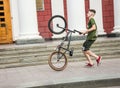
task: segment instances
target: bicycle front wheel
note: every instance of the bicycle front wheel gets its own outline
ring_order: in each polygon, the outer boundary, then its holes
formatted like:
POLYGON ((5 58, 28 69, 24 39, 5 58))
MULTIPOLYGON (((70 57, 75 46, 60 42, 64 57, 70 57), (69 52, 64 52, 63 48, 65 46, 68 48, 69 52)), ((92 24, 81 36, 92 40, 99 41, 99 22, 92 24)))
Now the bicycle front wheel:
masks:
POLYGON ((60 15, 55 15, 55 16, 51 17, 51 19, 48 21, 48 27, 50 31, 55 34, 60 34, 64 32, 66 27, 67 27, 67 23, 64 17, 60 15), (59 25, 60 27, 62 27, 62 28, 59 28, 57 25, 59 25), (63 28, 63 29, 62 29, 63 28))
POLYGON ((67 59, 64 53, 60 52, 56 52, 58 51, 54 52, 50 55, 50 56, 48 60, 48 63, 50 67, 54 70, 59 71, 61 71, 65 69, 67 65, 67 59))

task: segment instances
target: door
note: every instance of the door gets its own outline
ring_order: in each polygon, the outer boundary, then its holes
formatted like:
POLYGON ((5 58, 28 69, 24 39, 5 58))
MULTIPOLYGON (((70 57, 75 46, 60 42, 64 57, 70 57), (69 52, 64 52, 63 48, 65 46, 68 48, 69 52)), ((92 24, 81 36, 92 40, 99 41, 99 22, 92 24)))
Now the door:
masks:
POLYGON ((12 41, 12 30, 11 21, 10 8, 9 0, 0 0, 0 44, 7 43, 12 43, 13 39, 12 41))

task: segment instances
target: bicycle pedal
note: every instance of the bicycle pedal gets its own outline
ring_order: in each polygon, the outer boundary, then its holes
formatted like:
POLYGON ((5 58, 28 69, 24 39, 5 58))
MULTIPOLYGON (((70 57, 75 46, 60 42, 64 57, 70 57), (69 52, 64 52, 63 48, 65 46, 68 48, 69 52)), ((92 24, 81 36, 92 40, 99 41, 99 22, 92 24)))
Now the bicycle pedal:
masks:
POLYGON ((73 56, 73 50, 70 50, 69 52, 69 56, 73 56))

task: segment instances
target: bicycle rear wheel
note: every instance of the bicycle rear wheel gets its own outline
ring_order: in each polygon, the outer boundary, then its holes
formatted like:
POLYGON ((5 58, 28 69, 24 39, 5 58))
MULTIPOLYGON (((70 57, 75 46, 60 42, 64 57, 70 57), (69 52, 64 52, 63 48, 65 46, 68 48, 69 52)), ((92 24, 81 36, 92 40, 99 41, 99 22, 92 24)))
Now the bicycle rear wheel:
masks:
POLYGON ((67 65, 67 59, 64 53, 56 51, 57 52, 53 52, 50 56, 48 60, 48 63, 50 67, 54 70, 59 71, 61 71, 65 69, 67 65))
POLYGON ((67 27, 67 23, 63 16, 57 15, 56 15, 52 17, 51 18, 48 22, 48 27, 51 32, 55 34, 60 34, 64 32, 66 27, 67 27), (58 25, 61 27, 62 27, 62 28, 59 28, 58 25), (65 29, 61 29, 63 28, 64 28, 65 29))

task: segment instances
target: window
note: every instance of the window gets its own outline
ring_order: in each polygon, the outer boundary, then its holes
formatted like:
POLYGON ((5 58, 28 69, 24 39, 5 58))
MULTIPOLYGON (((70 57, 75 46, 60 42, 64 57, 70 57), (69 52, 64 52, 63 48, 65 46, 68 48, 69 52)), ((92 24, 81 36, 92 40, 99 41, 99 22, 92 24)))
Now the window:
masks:
POLYGON ((5 8, 0 6, 0 10, 5 10, 3 9, 5 8))
POLYGON ((0 1, 0 5, 3 5, 3 1, 0 1))
POLYGON ((36 5, 37 11, 43 11, 44 9, 44 0, 36 0, 36 5))
POLYGON ((0 12, 0 16, 4 16, 4 12, 0 12))

